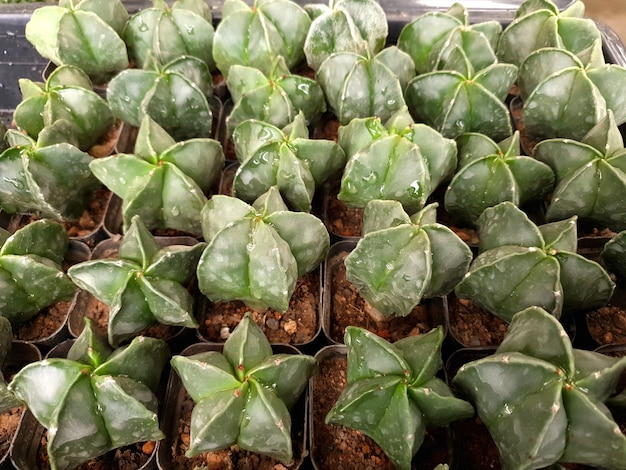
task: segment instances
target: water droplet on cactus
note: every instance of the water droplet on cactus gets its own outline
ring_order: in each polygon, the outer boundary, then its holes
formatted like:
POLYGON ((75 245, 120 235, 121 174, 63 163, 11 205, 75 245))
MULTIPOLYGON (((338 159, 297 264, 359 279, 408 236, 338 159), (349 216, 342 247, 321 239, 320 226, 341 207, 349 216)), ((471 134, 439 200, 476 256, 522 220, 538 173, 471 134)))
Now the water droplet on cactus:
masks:
POLYGON ((267 142, 271 140, 272 134, 271 130, 267 128, 262 128, 257 135, 257 139, 258 139, 263 142, 267 142))
POLYGON ((180 214, 180 210, 177 206, 173 206, 171 210, 171 214, 175 217, 179 216, 180 214))
POLYGON ((139 26, 139 31, 144 32, 148 30, 149 29, 148 25, 144 22, 142 22, 139 26))
POLYGON ((251 251, 254 250, 255 246, 255 244, 253 243, 248 243, 246 246, 247 251, 251 251))
POLYGON ((186 30, 187 34, 192 35, 195 33, 195 28, 192 26, 186 26, 186 30))
POLYGON ((310 91, 310 85, 306 83, 301 83, 297 85, 297 92, 300 94, 305 95, 309 95, 310 91))
POLYGON ((376 172, 372 171, 367 175, 365 175, 362 177, 363 181, 365 181, 371 183, 375 183, 378 178, 378 176, 376 172))

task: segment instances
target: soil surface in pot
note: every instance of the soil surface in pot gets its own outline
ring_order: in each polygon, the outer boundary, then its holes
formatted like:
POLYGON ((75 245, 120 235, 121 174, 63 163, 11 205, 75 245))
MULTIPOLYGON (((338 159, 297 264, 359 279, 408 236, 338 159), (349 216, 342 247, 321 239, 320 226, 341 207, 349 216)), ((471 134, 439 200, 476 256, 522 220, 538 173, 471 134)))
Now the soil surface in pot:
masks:
MULTIPOLYGON (((227 449, 204 453, 188 459, 184 454, 189 449, 191 416, 194 405, 192 398, 186 393, 182 401, 181 410, 171 444, 171 460, 167 468, 173 470, 192 470, 198 466, 205 465, 211 470, 284 470, 298 468, 304 451, 302 447, 303 439, 296 439, 292 435, 294 461, 288 464, 284 464, 274 458, 241 449, 236 444, 227 449)), ((292 429, 296 428, 294 423, 292 429)))
MULTIPOLYGON (((362 432, 341 426, 324 424, 325 418, 345 387, 347 361, 345 356, 333 356, 320 361, 318 374, 312 379, 312 409, 313 439, 312 458, 319 470, 347 470, 362 469, 393 470, 394 466, 375 441, 362 432)), ((448 444, 444 428, 429 428, 418 453, 413 460, 415 469, 434 469, 438 463, 449 463, 448 444)))
POLYGON ((490 313, 470 300, 466 299, 459 299, 452 293, 447 296, 450 332, 452 336, 457 342, 465 347, 492 346, 496 346, 501 343, 508 329, 508 324, 498 317, 490 313))
POLYGON ((271 343, 302 344, 309 342, 314 338, 318 329, 320 290, 319 270, 315 270, 298 279, 294 292, 289 303, 288 309, 284 314, 272 309, 261 312, 254 311, 240 301, 222 302, 213 303, 207 300, 203 303, 204 307, 199 309, 198 322, 200 324, 199 333, 205 339, 212 342, 224 342, 246 313, 251 312, 254 320, 261 328, 271 343))
POLYGON ((0 414, 0 462, 9 457, 8 456, 11 443, 16 432, 22 415, 24 410, 24 406, 20 406, 0 414))
POLYGON ((588 331, 594 341, 599 345, 618 343, 626 343, 626 290, 622 285, 617 287, 608 305, 600 308, 588 313, 586 317, 588 331))
POLYGON ((439 325, 426 301, 416 306, 407 317, 393 317, 388 320, 376 321, 366 312, 366 301, 360 296, 359 292, 353 284, 347 280, 344 261, 348 253, 340 252, 327 263, 331 268, 331 284, 330 329, 329 334, 334 341, 342 343, 346 326, 356 326, 367 329, 389 341, 393 342, 406 337, 420 334, 426 332, 439 325))
POLYGON ((363 223, 363 208, 353 208, 349 207, 342 201, 337 198, 339 188, 338 184, 330 187, 326 195, 325 208, 326 209, 325 220, 328 230, 337 237, 360 237, 363 223))
POLYGON ((72 302, 70 301, 59 301, 45 308, 32 318, 20 326, 14 334, 15 339, 26 341, 37 341, 49 338, 55 334, 64 324, 68 317, 72 302))

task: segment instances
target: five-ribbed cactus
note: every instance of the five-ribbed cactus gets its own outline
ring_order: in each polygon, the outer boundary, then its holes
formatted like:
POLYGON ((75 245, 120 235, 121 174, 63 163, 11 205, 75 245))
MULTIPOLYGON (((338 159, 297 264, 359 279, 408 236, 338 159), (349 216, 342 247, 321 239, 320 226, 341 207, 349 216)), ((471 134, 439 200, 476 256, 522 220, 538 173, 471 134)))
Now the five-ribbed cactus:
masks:
POLYGON ((119 245, 119 259, 94 259, 73 265, 68 271, 69 278, 79 287, 89 292, 104 303, 110 306, 108 326, 108 340, 111 345, 116 346, 133 337, 142 330, 156 323, 194 328, 198 326, 193 314, 193 298, 188 289, 188 284, 194 275, 198 260, 205 244, 200 242, 192 246, 180 245, 170 245, 162 248, 147 229, 138 216, 133 216, 130 226, 119 245))
POLYGON ((455 141, 443 137, 438 132, 423 124, 415 124, 409 114, 406 107, 402 108, 383 124, 380 118, 363 118, 351 120, 348 125, 340 127, 338 133, 338 142, 347 154, 348 160, 342 176, 338 198, 351 207, 362 207, 375 198, 400 201, 407 212, 415 212, 423 208, 428 198, 441 183, 451 177, 457 164, 455 141))
POLYGON ((48 430, 47 452, 52 470, 69 470, 112 449, 147 440, 161 440, 164 436, 159 427, 155 392, 163 369, 169 357, 169 348, 163 340, 138 336, 127 346, 113 351, 103 335, 94 330, 87 319, 87 327, 71 347, 66 358, 51 358, 26 365, 10 382, 9 389, 32 413, 42 426, 48 430))
POLYGON ((93 160, 90 167, 95 176, 123 200, 124 228, 128 229, 133 215, 140 215, 144 224, 150 229, 169 228, 183 231, 192 234, 199 234, 201 230, 200 213, 207 199, 206 194, 217 180, 224 163, 224 154, 220 143, 210 138, 198 138, 177 142, 161 127, 146 115, 139 130, 133 154, 119 154, 109 157, 93 160))
POLYGON ((444 295, 451 291, 467 271, 472 257, 469 247, 448 228, 435 222, 436 204, 431 204, 410 217, 398 202, 373 200, 364 209, 363 236, 345 260, 347 278, 370 304, 384 315, 406 316, 424 298, 444 295))
POLYGON ((626 469, 626 439, 604 403, 614 391, 621 374, 626 368, 626 358, 616 358, 589 351, 574 349, 567 334, 560 323, 550 314, 538 307, 530 307, 516 314, 512 320, 505 338, 494 354, 461 366, 452 383, 466 394, 475 405, 478 415, 487 427, 498 448, 503 469, 540 469, 559 462, 583 464, 601 468, 626 469))
POLYGON ((58 5, 48 5, 34 10, 25 30, 27 40, 34 45, 39 54, 57 65, 74 65, 84 70, 95 83, 102 83, 129 66, 126 45, 120 36, 128 18, 128 14, 121 0, 60 0, 58 5))
POLYGON ((577 254, 577 230, 575 217, 538 226, 529 219, 526 214, 508 200, 485 210, 477 221, 481 253, 474 259, 467 274, 455 288, 456 295, 460 298, 468 298, 478 303, 492 313, 509 322, 514 314, 528 307, 539 306, 559 318, 562 313, 570 313, 601 307, 608 302, 615 286, 606 271, 597 263, 577 254))
POLYGON ((227 448, 235 444, 243 449, 271 456, 285 462, 292 460, 291 421, 290 410, 296 403, 316 369, 315 359, 310 356, 295 354, 272 354, 270 342, 247 313, 223 345, 223 352, 212 351, 189 356, 176 355, 170 361, 195 404, 191 420, 190 444, 186 456, 191 457, 204 452, 227 448))
POLYGON ((418 451, 423 441, 427 426, 444 426, 453 421, 474 416, 474 410, 471 404, 454 396, 446 383, 435 375, 442 366, 441 347, 444 336, 443 327, 438 327, 427 333, 402 339, 393 344, 364 329, 348 326, 345 335, 345 343, 347 347, 347 386, 326 417, 326 422, 360 430, 375 440, 399 470, 410 470, 412 458, 418 451))
POLYGON ((50 220, 40 220, 29 224, 10 235, 7 231, 0 229, 0 299, 0 314, 9 319, 14 327, 28 320, 44 308, 60 300, 70 300, 77 288, 62 271, 61 266, 68 247, 69 238, 64 228, 59 224, 50 220))
POLYGON ((212 301, 222 301, 241 300, 254 309, 264 310, 270 307, 283 312, 287 309, 298 278, 317 267, 327 254, 330 242, 328 232, 322 222, 312 214, 301 212, 292 212, 288 210, 276 187, 272 187, 251 205, 231 196, 215 195, 209 200, 202 212, 202 229, 207 245, 198 263, 197 274, 200 291, 212 301))

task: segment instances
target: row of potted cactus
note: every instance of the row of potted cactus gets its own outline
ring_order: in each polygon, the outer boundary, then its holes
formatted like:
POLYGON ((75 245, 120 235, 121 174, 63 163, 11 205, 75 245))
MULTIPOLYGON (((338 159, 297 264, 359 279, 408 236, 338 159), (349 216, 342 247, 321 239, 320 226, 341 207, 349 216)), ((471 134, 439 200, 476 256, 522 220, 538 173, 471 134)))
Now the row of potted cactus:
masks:
POLYGON ((478 414, 497 444, 503 468, 538 468, 562 462, 626 469, 626 441, 606 406, 626 365, 625 361, 573 348, 558 319, 607 304, 616 286, 603 264, 619 275, 623 262, 623 233, 606 246, 599 264, 577 254, 578 220, 590 221, 617 231, 624 229, 623 109, 626 68, 604 64, 601 35, 578 1, 562 13, 550 0, 526 0, 507 28, 494 21, 473 24, 464 5, 422 15, 402 28, 396 46, 389 45, 387 17, 378 2, 346 0, 302 7, 288 0, 257 0, 252 7, 239 0, 225 1, 217 28, 204 0, 154 1, 154 5, 130 16, 120 1, 60 0, 59 4, 36 9, 26 29, 27 39, 56 66, 43 83, 21 80, 23 100, 14 113, 15 128, 6 132, 7 149, 1 155, 0 207, 10 213, 34 212, 42 217, 60 220, 76 217, 95 188, 103 185, 122 200, 123 226, 118 258, 92 260, 59 269, 68 236, 51 220, 35 222, 13 234, 3 232, 1 253, 3 314, 15 326, 57 298, 68 297, 79 287, 110 307, 108 332, 98 333, 89 320, 64 359, 51 358, 27 366, 10 381, 7 407, 21 400, 47 430, 47 451, 51 468, 72 468, 115 447, 163 437, 157 418, 159 376, 169 361, 193 402, 187 457, 234 445, 293 464, 290 412, 317 367, 311 356, 277 354, 248 314, 228 336, 222 350, 170 356, 166 342, 141 335, 155 322, 195 329, 193 280, 200 295, 215 303, 237 299, 254 311, 287 310, 298 278, 318 267, 329 251, 331 238, 324 224, 311 212, 316 189, 339 183, 339 199, 363 210, 362 236, 345 260, 346 276, 364 298, 372 318, 404 317, 425 299, 454 294, 480 305, 509 323, 507 336, 494 355, 465 365, 449 381, 441 374, 444 327, 391 343, 355 325, 346 329, 347 386, 326 418, 328 423, 357 429, 374 439, 397 468, 410 468, 428 429, 478 414), (224 126, 238 162, 231 194, 214 194, 225 159, 225 142, 214 139, 213 92, 233 102, 224 126), (134 147, 103 156, 94 150, 117 120, 138 130, 134 147), (478 255, 450 229, 438 222, 435 190, 448 183, 440 207, 461 223, 478 228, 478 255), (160 247, 152 231, 177 230, 198 238, 193 245, 160 247), (505 101, 512 91, 523 104, 523 126, 515 132, 505 101), (336 138, 309 138, 326 119, 336 119, 336 138), (546 202, 545 220, 536 223, 519 207, 546 202), (610 453, 596 443, 610 442, 610 453))

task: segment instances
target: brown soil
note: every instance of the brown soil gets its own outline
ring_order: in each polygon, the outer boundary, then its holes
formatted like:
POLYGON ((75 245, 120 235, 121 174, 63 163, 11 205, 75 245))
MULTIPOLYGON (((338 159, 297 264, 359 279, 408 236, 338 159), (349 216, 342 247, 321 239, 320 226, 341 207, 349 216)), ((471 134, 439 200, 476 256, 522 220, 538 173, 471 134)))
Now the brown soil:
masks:
POLYGON ((41 311, 35 316, 20 326, 18 330, 14 334, 15 339, 26 341, 38 341, 47 339, 54 335, 58 330, 62 328, 67 319, 72 302, 70 301, 59 301, 41 311))
POLYGON ((500 344, 504 338, 508 329, 508 324, 498 317, 490 313, 485 309, 475 304, 471 300, 458 298, 453 294, 447 296, 448 305, 450 333, 456 340, 459 343, 465 347, 488 346, 496 346, 500 344))
POLYGON ((523 121, 523 104, 521 98, 519 97, 513 100, 512 100, 509 106, 510 113, 513 119, 515 127, 520 133, 520 142, 522 149, 526 155, 532 155, 534 148, 538 142, 537 140, 530 139, 525 132, 525 127, 523 121))
POLYGON ((24 410, 24 406, 20 406, 0 414, 0 462, 8 458, 8 455, 11 443, 16 432, 22 415, 24 410))
POLYGON ((626 343, 626 311, 623 306, 615 305, 608 305, 587 314, 587 325, 589 332, 594 340, 600 345, 616 343, 626 343))
POLYGON ((94 194, 93 198, 81 216, 77 221, 69 222, 64 222, 63 224, 67 232, 70 237, 86 237, 99 228, 102 224, 111 192, 105 188, 99 188, 94 194))
POLYGON ((368 330, 389 341, 393 342, 406 337, 420 334, 428 331, 444 322, 443 312, 438 313, 434 301, 427 300, 416 306, 407 317, 392 317, 388 320, 376 321, 366 312, 366 302, 360 295, 355 286, 346 279, 346 272, 344 262, 347 252, 341 252, 331 259, 327 266, 331 271, 331 285, 330 328, 329 333, 332 339, 337 342, 343 342, 344 333, 347 326, 357 326, 368 330))
POLYGON ((329 231, 333 234, 340 237, 360 237, 363 223, 363 208, 350 208, 342 201, 337 198, 339 186, 333 186, 329 191, 326 197, 326 207, 325 222, 329 231))
POLYGON ((227 336, 239 323, 247 311, 251 313, 254 320, 263 330, 270 343, 303 344, 312 340, 318 332, 320 303, 320 291, 319 270, 315 270, 298 279, 298 280, 287 311, 282 314, 272 309, 261 312, 255 311, 246 306, 243 302, 237 301, 212 303, 207 300, 199 309, 198 320, 200 324, 199 334, 208 341, 217 342, 224 342, 227 336))
MULTIPOLYGON (((374 440, 359 431, 344 427, 325 423, 325 418, 346 385, 346 370, 347 362, 345 356, 335 356, 320 360, 318 373, 312 380, 312 421, 313 427, 312 436, 312 458, 319 470, 387 469, 392 470, 394 466, 374 440)), ((450 462, 445 431, 443 428, 429 428, 418 453, 413 460, 413 468, 432 470, 437 464, 450 462)))
POLYGON ((108 156, 115 152, 116 146, 121 135, 124 124, 122 120, 116 119, 114 123, 105 134, 100 137, 94 146, 89 149, 88 153, 95 158, 100 158, 108 156))

